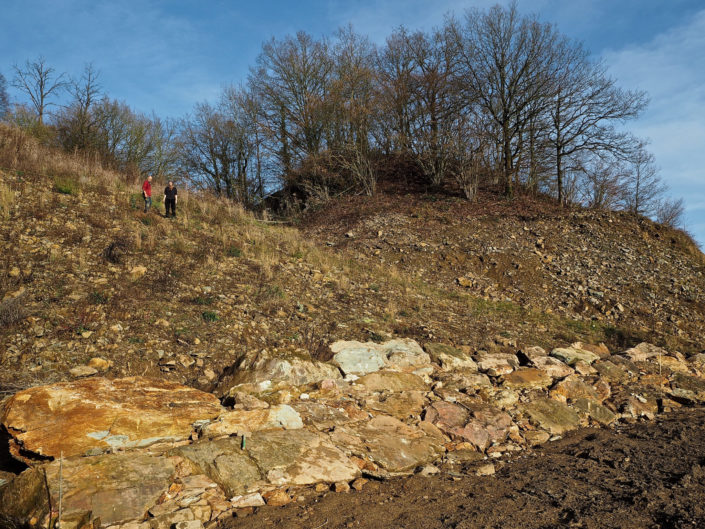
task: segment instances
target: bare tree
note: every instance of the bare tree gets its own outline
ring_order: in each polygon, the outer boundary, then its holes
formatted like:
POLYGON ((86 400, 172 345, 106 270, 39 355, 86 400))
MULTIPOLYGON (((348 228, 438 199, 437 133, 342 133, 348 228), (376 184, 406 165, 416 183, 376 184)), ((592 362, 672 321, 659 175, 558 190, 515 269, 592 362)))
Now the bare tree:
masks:
POLYGON ((178 172, 179 154, 176 143, 178 128, 178 124, 175 120, 169 119, 163 119, 154 114, 150 117, 149 138, 148 144, 150 148, 140 166, 142 171, 161 177, 169 175, 173 175, 178 172))
MULTIPOLYGON (((624 196, 626 187, 626 179, 628 171, 624 164, 616 160, 606 160, 596 156, 583 156, 579 164, 580 181, 578 190, 582 204, 593 209, 616 209, 624 196)), ((562 199, 566 199, 565 191, 562 191, 562 199)))
POLYGON ((86 64, 80 79, 71 79, 67 85, 67 89, 71 97, 69 102, 56 117, 54 121, 57 127, 58 138, 63 147, 67 150, 77 149, 82 150, 93 149, 95 141, 95 137, 99 124, 97 120, 99 116, 94 112, 94 108, 100 97, 101 87, 99 83, 100 74, 92 64, 86 64))
POLYGON ((404 153, 410 152, 412 135, 411 128, 414 110, 413 73, 415 67, 413 54, 409 44, 410 35, 405 28, 401 27, 394 31, 386 40, 385 46, 375 54, 375 68, 377 93, 380 109, 380 119, 378 123, 377 141, 384 152, 389 153, 393 151, 404 153))
POLYGON ((431 36, 419 32, 410 36, 409 45, 414 62, 412 85, 416 109, 411 124, 411 145, 417 161, 433 186, 440 186, 444 181, 454 152, 453 141, 458 132, 458 125, 467 123, 463 118, 463 103, 458 93, 458 83, 457 40, 452 38, 450 30, 436 30, 431 36))
POLYGON ((247 131, 243 124, 234 120, 220 109, 205 103, 196 105, 193 115, 183 123, 180 139, 180 147, 183 165, 190 175, 192 183, 201 188, 210 190, 216 194, 249 205, 254 194, 252 178, 248 178, 248 168, 252 150, 248 140, 247 131))
POLYGON ((244 87, 236 87, 230 86, 224 92, 222 98, 223 111, 233 121, 239 123, 248 137, 247 141, 250 146, 253 163, 249 164, 248 169, 257 200, 261 202, 264 198, 269 178, 268 176, 271 164, 267 154, 266 144, 267 130, 261 101, 253 91, 244 87))
POLYGON ((327 143, 336 163, 349 175, 356 189, 368 195, 374 194, 377 182, 377 173, 370 146, 372 122, 378 118, 376 104, 374 80, 374 48, 368 39, 357 34, 349 26, 338 30, 332 52, 333 68, 329 95, 331 111, 330 117, 329 134, 327 143))
POLYGON ((677 228, 682 226, 684 222, 683 218, 685 211, 685 206, 682 198, 665 198, 658 203, 655 213, 657 222, 673 228, 677 228))
POLYGON ((285 173, 290 172, 294 162, 300 162, 307 156, 317 156, 323 146, 330 108, 327 104, 326 97, 329 87, 332 65, 329 55, 327 42, 315 40, 305 32, 298 32, 295 37, 286 37, 280 41, 273 39, 265 44, 257 60, 257 67, 251 72, 250 81, 253 90, 261 98, 264 117, 270 137, 275 141, 277 153, 285 173))
POLYGON ((7 90, 7 83, 5 78, 1 72, 0 75, 0 121, 8 114, 10 109, 10 105, 9 96, 7 90))
POLYGON ((623 157, 629 153, 633 142, 628 132, 614 127, 638 116, 648 103, 645 93, 638 91, 626 91, 617 87, 615 81, 608 77, 604 64, 592 62, 587 53, 579 44, 563 41, 558 49, 563 65, 558 74, 552 103, 549 107, 550 117, 549 141, 555 152, 555 173, 559 203, 565 204, 563 180, 565 158, 584 153, 602 154, 606 153, 623 157))
POLYGON ((56 75, 55 69, 47 65, 44 57, 40 56, 31 63, 28 59, 22 67, 16 64, 13 67, 15 73, 15 77, 13 81, 13 86, 24 93, 29 97, 36 112, 38 121, 41 126, 44 122, 44 116, 48 107, 54 104, 50 100, 57 95, 59 91, 65 88, 68 84, 63 73, 56 75))
POLYGON ((491 120, 486 133, 495 135, 494 140, 499 148, 501 167, 506 195, 512 196, 518 157, 525 147, 523 135, 528 123, 543 106, 537 103, 551 95, 555 70, 559 67, 554 54, 555 43, 561 38, 552 25, 539 23, 534 17, 521 17, 515 2, 508 7, 494 6, 488 12, 470 11, 466 16, 464 26, 455 25, 456 36, 462 44, 460 57, 464 73, 468 81, 466 88, 473 104, 477 104, 491 120))
POLYGON ((635 214, 649 216, 655 214, 661 198, 668 187, 661 180, 652 154, 646 150, 646 143, 640 142, 629 159, 629 171, 626 178, 625 195, 623 201, 626 209, 635 214))
POLYGON ((481 173, 486 172, 489 165, 488 158, 490 150, 487 142, 482 132, 484 128, 474 116, 465 118, 457 123, 456 129, 452 135, 452 142, 451 146, 453 158, 451 169, 452 174, 456 182, 461 189, 466 199, 472 201, 476 199, 479 186, 481 173))

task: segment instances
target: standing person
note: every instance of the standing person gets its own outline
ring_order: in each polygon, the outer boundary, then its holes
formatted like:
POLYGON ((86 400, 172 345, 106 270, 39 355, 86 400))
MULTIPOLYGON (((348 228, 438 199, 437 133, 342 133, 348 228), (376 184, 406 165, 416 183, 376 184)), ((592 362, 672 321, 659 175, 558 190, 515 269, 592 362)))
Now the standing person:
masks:
POLYGON ((175 218, 175 210, 177 202, 177 190, 174 185, 173 181, 169 181, 167 186, 164 191, 165 215, 167 217, 169 217, 169 211, 171 208, 171 216, 175 218))
POLYGON ((142 186, 142 190, 143 196, 145 203, 144 213, 147 213, 152 204, 151 193, 151 186, 152 176, 150 175, 144 182, 142 186))

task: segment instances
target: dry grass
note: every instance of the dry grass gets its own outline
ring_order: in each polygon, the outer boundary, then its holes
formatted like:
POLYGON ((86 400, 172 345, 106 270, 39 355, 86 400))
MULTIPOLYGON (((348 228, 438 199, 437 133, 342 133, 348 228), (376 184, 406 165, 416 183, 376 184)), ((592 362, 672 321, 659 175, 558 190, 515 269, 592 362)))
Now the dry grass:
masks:
POLYGON ((64 153, 41 145, 37 140, 18 128, 0 122, 0 168, 16 172, 25 178, 35 178, 47 175, 55 175, 60 179, 70 176, 77 187, 84 183, 90 185, 99 185, 114 189, 117 182, 124 180, 124 176, 104 167, 96 156, 64 153))
POLYGON ((24 293, 15 297, 11 297, 0 302, 0 327, 10 326, 23 318, 25 314, 25 308, 27 295, 24 293))
POLYGON ((8 185, 4 182, 0 182, 0 218, 6 220, 10 218, 12 211, 14 207, 16 196, 15 191, 8 185))

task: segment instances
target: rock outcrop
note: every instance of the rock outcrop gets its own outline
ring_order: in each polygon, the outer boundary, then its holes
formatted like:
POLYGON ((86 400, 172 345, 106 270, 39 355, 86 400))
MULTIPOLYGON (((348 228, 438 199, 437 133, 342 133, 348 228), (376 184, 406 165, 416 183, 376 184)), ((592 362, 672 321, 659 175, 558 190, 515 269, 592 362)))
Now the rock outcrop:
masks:
POLYGON ((222 404, 212 395, 183 386, 138 377, 112 380, 96 377, 28 389, 15 394, 0 406, 1 427, 10 437, 11 453, 31 466, 19 475, 3 472, 0 484, 0 514, 48 527, 61 485, 64 525, 84 529, 96 526, 132 529, 164 529, 197 526, 229 516, 234 510, 287 504, 301 487, 316 486, 318 490, 347 491, 363 487, 367 478, 382 479, 418 471, 426 475, 477 461, 476 474, 490 474, 495 466, 482 461, 536 446, 581 426, 607 427, 621 421, 646 419, 678 407, 705 403, 704 361, 643 344, 614 355, 603 346, 580 344, 553 350, 550 356, 539 347, 511 347, 501 338, 503 351, 469 351, 442 344, 426 345, 426 353, 412 340, 396 340, 383 344, 336 342, 331 363, 288 358, 279 363, 270 355, 244 364, 222 404))
POLYGON ((143 448, 156 443, 184 441, 190 437, 195 423, 208 421, 217 417, 224 411, 219 402, 213 395, 174 383, 136 377, 112 380, 102 378, 92 378, 31 388, 16 394, 5 404, 0 423, 13 437, 11 452, 17 457, 23 459, 30 454, 48 458, 94 455, 110 451, 143 448))

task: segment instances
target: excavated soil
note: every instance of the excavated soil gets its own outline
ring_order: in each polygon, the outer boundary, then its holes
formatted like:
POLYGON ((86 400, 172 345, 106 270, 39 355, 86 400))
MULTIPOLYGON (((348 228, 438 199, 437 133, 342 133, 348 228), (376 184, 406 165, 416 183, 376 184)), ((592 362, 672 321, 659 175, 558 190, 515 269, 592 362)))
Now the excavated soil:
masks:
POLYGON ((560 440, 547 445, 506 464, 498 463, 496 475, 479 477, 468 472, 425 477, 417 476, 384 482, 369 482, 361 492, 332 493, 283 507, 263 507, 252 515, 227 521, 226 529, 276 527, 316 529, 351 528, 468 528, 536 529, 559 528, 613 528, 628 529, 705 527, 705 409, 689 409, 663 416, 653 421, 622 426, 614 430, 585 429, 572 432, 560 440))

